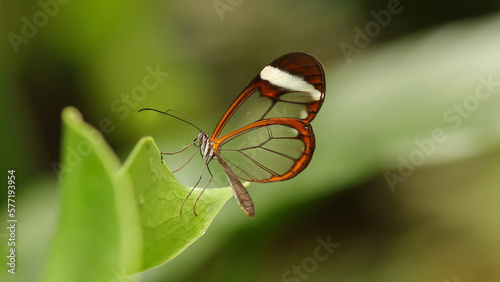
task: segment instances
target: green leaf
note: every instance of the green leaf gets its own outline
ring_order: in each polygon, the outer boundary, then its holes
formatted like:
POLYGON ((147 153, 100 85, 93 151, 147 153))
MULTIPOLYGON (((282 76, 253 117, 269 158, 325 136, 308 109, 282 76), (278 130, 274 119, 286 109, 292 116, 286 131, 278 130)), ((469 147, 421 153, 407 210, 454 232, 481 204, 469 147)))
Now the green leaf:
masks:
POLYGON ((141 139, 123 166, 121 173, 130 174, 135 188, 135 195, 138 200, 143 236, 143 270, 158 266, 173 258, 203 235, 205 231, 224 204, 232 195, 232 188, 206 189, 196 206, 198 216, 194 216, 193 207, 196 200, 202 189, 195 189, 186 202, 181 216, 180 211, 182 203, 191 190, 179 183, 162 161, 158 149, 150 137, 141 139))
POLYGON ((119 169, 119 161, 106 144, 102 136, 94 129, 83 122, 77 110, 73 108, 66 108, 62 114, 63 121, 62 162, 60 169, 61 202, 59 224, 53 243, 44 279, 46 281, 110 281, 113 277, 112 270, 118 269, 120 256, 119 225, 118 215, 114 200, 114 182, 113 177, 119 169))
POLYGON ((123 167, 98 131, 82 121, 79 111, 70 107, 63 110, 62 163, 56 166, 60 171, 61 204, 59 224, 53 243, 44 277, 44 281, 113 281, 122 279, 123 275, 135 273, 160 265, 175 257, 204 234, 210 224, 232 193, 231 188, 207 189, 197 203, 198 216, 193 215, 192 208, 201 190, 196 188, 185 204, 185 212, 180 216, 180 206, 191 189, 180 184, 161 160, 160 154, 152 138, 143 138, 135 147, 123 167))

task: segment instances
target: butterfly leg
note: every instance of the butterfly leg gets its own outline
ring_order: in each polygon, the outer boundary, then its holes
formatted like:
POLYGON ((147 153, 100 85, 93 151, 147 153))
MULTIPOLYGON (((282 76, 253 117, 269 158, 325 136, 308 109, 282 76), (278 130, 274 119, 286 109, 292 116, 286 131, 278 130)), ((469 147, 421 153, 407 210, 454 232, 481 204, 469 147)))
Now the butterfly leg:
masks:
POLYGON ((196 153, 201 149, 199 147, 192 155, 188 160, 188 161, 181 166, 177 169, 173 171, 172 172, 172 173, 176 173, 177 172, 187 165, 193 158, 196 153))
POLYGON ((185 203, 194 190, 197 186, 201 180, 205 169, 208 165, 208 163, 205 163, 200 174, 200 176, 198 180, 189 193, 183 202, 181 206, 180 213, 181 216, 182 214, 182 210, 185 203))
MULTIPOLYGON (((173 155, 179 153, 180 153, 188 148, 194 144, 194 142, 193 142, 179 151, 175 152, 160 152, 162 162, 163 160, 163 155, 173 155)), ((177 172, 187 165, 193 158, 196 153, 201 149, 199 147, 192 155, 188 160, 188 161, 181 166, 177 169, 172 171, 172 173, 176 173, 177 172)))
POLYGON ((195 144, 196 140, 186 146, 180 150, 175 152, 160 152, 162 158, 163 160, 163 155, 172 155, 177 154, 182 152, 191 146, 195 144))
POLYGON ((212 174, 210 169, 207 163, 207 168, 210 175, 211 176, 210 179, 203 189, 202 191, 197 198, 195 202, 193 210, 194 210, 194 214, 197 216, 196 210, 196 206, 199 199, 205 190, 211 182, 213 179, 213 174, 212 174))

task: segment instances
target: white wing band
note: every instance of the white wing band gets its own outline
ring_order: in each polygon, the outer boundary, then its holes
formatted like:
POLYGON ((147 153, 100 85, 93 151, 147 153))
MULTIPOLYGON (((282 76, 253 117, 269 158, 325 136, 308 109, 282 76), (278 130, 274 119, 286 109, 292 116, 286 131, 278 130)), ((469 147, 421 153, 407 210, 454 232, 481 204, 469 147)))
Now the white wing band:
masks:
POLYGON ((291 91, 304 92, 308 93, 310 97, 313 101, 319 101, 321 98, 321 93, 311 84, 306 81, 302 78, 298 76, 293 75, 274 67, 270 66, 266 66, 260 73, 261 79, 265 80, 274 85, 280 87, 284 88, 291 91))

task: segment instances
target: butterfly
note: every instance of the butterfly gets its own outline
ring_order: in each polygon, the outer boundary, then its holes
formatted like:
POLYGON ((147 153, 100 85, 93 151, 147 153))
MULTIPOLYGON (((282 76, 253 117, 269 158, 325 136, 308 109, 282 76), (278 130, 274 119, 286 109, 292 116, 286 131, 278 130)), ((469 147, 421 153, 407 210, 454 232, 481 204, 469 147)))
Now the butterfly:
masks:
MULTIPOLYGON (((180 214, 184 204, 200 181, 206 167, 211 177, 209 183, 214 178, 208 164, 215 159, 223 169, 232 187, 236 200, 245 214, 251 217, 256 216, 252 199, 241 181, 246 181, 262 183, 288 180, 294 177, 306 168, 310 162, 315 149, 315 136, 310 123, 316 116, 324 101, 326 85, 324 68, 317 58, 305 53, 295 52, 280 56, 265 66, 250 82, 231 104, 217 124, 213 133, 209 136, 193 121, 188 117, 191 122, 171 113, 174 109, 163 112, 147 107, 138 111, 153 110, 173 117, 192 125, 198 129, 199 133, 194 141, 179 151, 172 153, 161 153, 165 155, 180 153, 192 145, 198 148, 204 163, 200 177, 182 204, 180 214), (233 120, 241 121, 237 114, 251 120, 242 126, 226 130, 233 120)), ((196 200, 193 210, 196 216, 196 203, 208 184, 207 184, 196 200)))

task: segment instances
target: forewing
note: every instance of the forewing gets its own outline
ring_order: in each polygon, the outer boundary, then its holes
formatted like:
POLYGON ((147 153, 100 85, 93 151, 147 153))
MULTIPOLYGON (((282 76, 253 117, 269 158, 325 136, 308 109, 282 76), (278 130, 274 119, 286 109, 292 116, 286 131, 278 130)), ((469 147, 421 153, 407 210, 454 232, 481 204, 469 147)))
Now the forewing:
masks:
POLYGON ((311 55, 303 53, 289 53, 274 60, 263 69, 248 85, 229 107, 217 125, 211 137, 212 140, 216 140, 228 123, 237 123, 228 126, 224 132, 228 132, 236 130, 244 124, 271 118, 289 118, 298 119, 306 123, 311 122, 321 107, 325 93, 325 77, 324 70, 318 59, 311 55))
POLYGON ((314 134, 310 125, 298 119, 282 118, 272 118, 258 121, 224 136, 213 141, 214 149, 219 157, 221 155, 239 179, 255 182, 269 182, 286 180, 291 178, 306 168, 312 157, 315 147, 315 141, 314 134))

